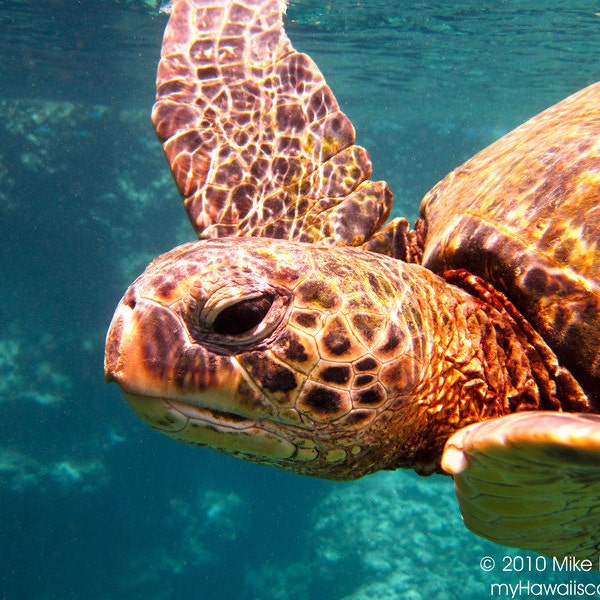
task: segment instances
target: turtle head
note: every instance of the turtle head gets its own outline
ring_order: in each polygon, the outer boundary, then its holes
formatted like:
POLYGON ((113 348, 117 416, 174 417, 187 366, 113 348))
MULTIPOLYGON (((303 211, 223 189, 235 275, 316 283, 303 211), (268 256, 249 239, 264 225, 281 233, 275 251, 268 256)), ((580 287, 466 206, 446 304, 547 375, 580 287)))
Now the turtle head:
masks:
POLYGON ((156 259, 130 287, 117 308, 107 338, 105 365, 107 379, 119 383, 133 409, 154 428, 177 439, 312 476, 339 479, 355 478, 378 469, 412 465, 408 457, 420 434, 414 422, 419 418, 419 404, 411 401, 422 378, 424 345, 420 309, 407 301, 406 287, 398 278, 404 263, 352 248, 330 248, 276 240, 230 238, 185 244, 156 259))

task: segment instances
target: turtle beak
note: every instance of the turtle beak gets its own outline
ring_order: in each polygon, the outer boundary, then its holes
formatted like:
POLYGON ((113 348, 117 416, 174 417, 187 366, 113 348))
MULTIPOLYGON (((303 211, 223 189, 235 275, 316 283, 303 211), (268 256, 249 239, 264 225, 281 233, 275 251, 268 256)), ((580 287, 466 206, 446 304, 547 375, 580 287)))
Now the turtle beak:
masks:
POLYGON ((158 391, 165 393, 164 369, 169 363, 169 349, 165 346, 164 331, 160 331, 164 326, 174 339, 167 340, 172 349, 174 344, 180 347, 183 341, 176 333, 180 328, 178 323, 168 323, 171 313, 152 301, 143 300, 139 297, 134 283, 122 299, 116 309, 107 334, 105 349, 105 377, 108 382, 117 382, 124 391, 140 395, 157 395, 158 391))
POLYGON ((131 307, 122 300, 121 300, 114 314, 107 334, 105 346, 104 368, 105 378, 107 382, 115 382, 119 383, 122 378, 123 364, 121 349, 121 344, 124 332, 130 328, 128 326, 131 321, 133 311, 131 307))

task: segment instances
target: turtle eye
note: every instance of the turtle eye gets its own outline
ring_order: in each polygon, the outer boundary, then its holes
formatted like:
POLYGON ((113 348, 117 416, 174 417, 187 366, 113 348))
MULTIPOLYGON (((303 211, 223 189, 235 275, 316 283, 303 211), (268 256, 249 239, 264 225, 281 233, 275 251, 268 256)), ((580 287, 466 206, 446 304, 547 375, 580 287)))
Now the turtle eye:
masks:
POLYGON ((270 294, 266 294, 252 298, 244 299, 229 305, 222 309, 215 318, 212 324, 212 328, 213 332, 221 335, 234 336, 239 336, 248 333, 259 325, 267 315, 273 304, 274 300, 274 296, 270 294))
POLYGON ((235 352, 253 345, 265 343, 281 324, 292 304, 292 294, 286 287, 252 283, 250 290, 244 282, 237 282, 224 285, 207 294, 203 300, 199 311, 195 295, 191 293, 183 305, 184 311, 182 315, 187 323, 189 332, 194 341, 218 351, 235 352))

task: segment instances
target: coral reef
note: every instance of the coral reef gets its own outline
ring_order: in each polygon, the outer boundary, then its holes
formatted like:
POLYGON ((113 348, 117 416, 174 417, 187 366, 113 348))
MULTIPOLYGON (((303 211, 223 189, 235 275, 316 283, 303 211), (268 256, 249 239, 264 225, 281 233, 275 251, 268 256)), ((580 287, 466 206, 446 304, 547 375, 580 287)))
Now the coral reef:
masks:
POLYGON ((149 584, 154 584, 174 575, 182 578, 191 577, 199 580, 221 560, 233 551, 238 540, 245 529, 243 521, 238 517, 245 509, 243 500, 236 494, 208 489, 182 497, 176 496, 169 499, 164 521, 166 536, 161 543, 147 547, 130 558, 132 568, 127 578, 127 588, 132 589, 142 589, 149 584), (146 569, 147 565, 152 565, 153 569, 146 569))
POLYGON ((78 459, 72 458, 59 460, 55 462, 44 463, 20 452, 0 448, 0 489, 8 489, 14 492, 26 493, 35 489, 36 493, 50 489, 62 493, 74 491, 93 492, 105 486, 109 480, 109 474, 101 459, 78 459))
POLYGON ((279 568, 260 571, 249 576, 250 598, 259 589, 278 590, 276 595, 260 594, 261 600, 292 600, 323 588, 328 589, 328 598, 343 600, 395 600, 399 598, 449 600, 453 598, 479 598, 485 591, 478 564, 480 557, 496 551, 497 546, 476 537, 464 528, 456 503, 451 479, 439 476, 423 479, 410 472, 384 472, 357 481, 338 485, 314 508, 311 528, 305 534, 306 555, 292 565, 288 564, 278 573, 279 568), (301 579, 289 575, 294 572, 303 574, 301 579))
POLYGON ((51 336, 47 334, 41 336, 34 344, 24 336, 9 338, 0 338, 0 402, 7 401, 29 400, 44 405, 58 404, 66 399, 72 387, 72 382, 70 377, 56 366, 51 358, 56 345, 51 336))

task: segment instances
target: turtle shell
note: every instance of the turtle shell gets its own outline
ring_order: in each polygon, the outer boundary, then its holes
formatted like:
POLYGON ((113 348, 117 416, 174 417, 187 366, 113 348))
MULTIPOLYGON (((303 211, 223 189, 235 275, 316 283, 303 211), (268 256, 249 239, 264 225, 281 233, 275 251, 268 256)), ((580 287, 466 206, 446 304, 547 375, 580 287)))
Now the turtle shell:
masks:
POLYGON ((448 175, 425 196, 421 206, 421 218, 426 230, 423 265, 437 272, 461 268, 480 276, 505 293, 554 350, 563 364, 568 367, 595 402, 600 404, 600 350, 597 345, 600 334, 600 130, 600 84, 595 84, 575 94, 527 122, 478 154, 448 175))

